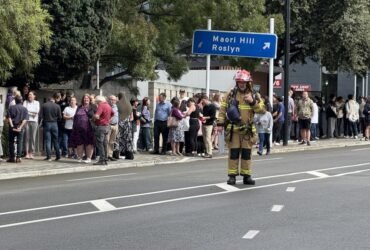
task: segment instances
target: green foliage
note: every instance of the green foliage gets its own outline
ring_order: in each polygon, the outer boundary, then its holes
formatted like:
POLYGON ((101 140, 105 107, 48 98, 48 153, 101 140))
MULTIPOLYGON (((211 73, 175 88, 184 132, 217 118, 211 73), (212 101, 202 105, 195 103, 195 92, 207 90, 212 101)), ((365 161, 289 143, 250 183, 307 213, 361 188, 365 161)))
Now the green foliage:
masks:
MULTIPOLYGON (((321 45, 318 54, 322 61, 322 64, 333 70, 339 69, 350 70, 356 72, 363 72, 370 66, 369 62, 370 56, 370 25, 369 0, 352 0, 339 3, 334 1, 331 6, 335 11, 330 14, 324 14, 320 20, 325 24, 321 28, 322 34, 321 45)), ((323 14, 322 11, 328 10, 329 6, 322 1, 319 1, 319 5, 322 9, 319 14, 323 14)))
POLYGON ((14 74, 27 74, 31 72, 32 68, 40 62, 40 56, 38 52, 42 46, 48 46, 50 43, 51 32, 49 26, 51 18, 47 11, 41 8, 40 0, 0 0, 0 32, 1 36, 0 43, 0 80, 6 80, 14 74))
MULTIPOLYGON (((344 1, 330 0, 296 0, 291 2, 291 62, 304 62, 307 57, 320 60, 321 64, 329 69, 334 71, 339 69, 357 72, 362 72, 370 66, 370 8, 368 0, 348 0, 344 1)), ((282 13, 284 9, 282 2, 277 0, 266 0, 267 13, 271 14, 276 13, 282 13)), ((279 56, 283 56, 283 47, 280 47, 279 56)))
POLYGON ((42 64, 38 67, 36 77, 37 80, 48 83, 59 82, 65 80, 70 80, 79 76, 83 73, 87 72, 89 65, 96 63, 102 51, 105 47, 109 39, 112 26, 112 17, 114 5, 114 0, 43 0, 44 5, 53 18, 52 29, 54 34, 50 48, 45 49, 41 52, 42 58, 42 64))
MULTIPOLYGON (((156 77, 155 70, 156 66, 166 69, 172 79, 177 80, 188 70, 187 56, 190 56, 192 36, 195 29, 206 29, 208 17, 212 19, 212 29, 251 32, 269 32, 269 18, 265 14, 265 8, 264 1, 256 0, 186 0, 162 0, 140 1, 117 0, 117 5, 111 43, 105 52, 104 61, 105 65, 109 65, 113 68, 118 65, 122 71, 135 77, 145 79, 152 79, 156 77)), ((260 60, 244 59, 233 60, 234 65, 252 67, 260 60)), ((277 31, 281 32, 282 16, 276 13, 278 27, 277 31)))

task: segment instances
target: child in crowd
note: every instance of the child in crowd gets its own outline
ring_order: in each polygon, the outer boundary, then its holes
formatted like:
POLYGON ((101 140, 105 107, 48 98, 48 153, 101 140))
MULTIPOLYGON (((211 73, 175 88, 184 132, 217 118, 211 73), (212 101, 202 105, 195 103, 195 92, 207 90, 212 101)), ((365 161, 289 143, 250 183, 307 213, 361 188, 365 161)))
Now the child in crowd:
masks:
POLYGON ((254 120, 258 134, 259 138, 259 148, 257 152, 258 156, 263 154, 263 148, 265 144, 266 146, 266 154, 267 156, 270 152, 270 136, 273 126, 273 119, 271 113, 269 112, 264 108, 261 113, 255 114, 254 120))

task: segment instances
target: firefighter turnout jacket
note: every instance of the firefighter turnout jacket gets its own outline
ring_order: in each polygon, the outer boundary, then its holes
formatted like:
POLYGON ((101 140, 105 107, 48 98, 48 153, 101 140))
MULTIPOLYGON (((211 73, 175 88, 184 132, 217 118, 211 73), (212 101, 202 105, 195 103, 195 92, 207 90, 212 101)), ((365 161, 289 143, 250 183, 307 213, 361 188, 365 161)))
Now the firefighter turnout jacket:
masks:
POLYGON ((258 101, 254 99, 252 103, 247 103, 244 96, 248 93, 242 93, 238 88, 234 88, 227 96, 225 101, 221 102, 220 112, 217 123, 225 127, 225 140, 228 144, 229 150, 228 173, 229 176, 234 176, 239 175, 246 176, 251 175, 250 167, 251 163, 251 151, 253 146, 257 139, 256 127, 253 121, 254 114, 261 112, 264 107, 263 101, 258 101), (228 114, 232 105, 237 105, 237 110, 240 116, 238 121, 230 121, 228 114), (240 162, 240 172, 239 169, 239 160, 240 162))

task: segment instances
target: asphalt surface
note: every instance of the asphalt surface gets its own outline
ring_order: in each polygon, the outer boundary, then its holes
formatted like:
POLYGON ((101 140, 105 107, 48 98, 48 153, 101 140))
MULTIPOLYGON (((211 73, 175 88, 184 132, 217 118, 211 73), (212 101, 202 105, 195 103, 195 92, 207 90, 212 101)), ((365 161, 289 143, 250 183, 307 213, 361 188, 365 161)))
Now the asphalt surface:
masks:
POLYGON ((254 158, 253 169, 257 186, 244 186, 239 182, 235 187, 226 185, 226 159, 219 159, 162 165, 151 167, 116 169, 101 171, 9 180, 0 181, 0 249, 272 249, 370 249, 370 198, 370 167, 369 146, 278 154, 254 158))

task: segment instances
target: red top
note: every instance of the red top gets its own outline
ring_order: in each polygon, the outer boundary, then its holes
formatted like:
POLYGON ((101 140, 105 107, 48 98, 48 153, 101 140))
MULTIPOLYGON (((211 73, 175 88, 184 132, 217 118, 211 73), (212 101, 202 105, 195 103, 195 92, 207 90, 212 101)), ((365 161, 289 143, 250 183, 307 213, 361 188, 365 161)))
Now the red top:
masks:
POLYGON ((100 118, 99 120, 95 120, 95 124, 98 126, 108 126, 111 118, 114 114, 114 113, 110 105, 106 102, 101 102, 98 106, 98 108, 95 114, 99 116, 100 116, 100 118))

